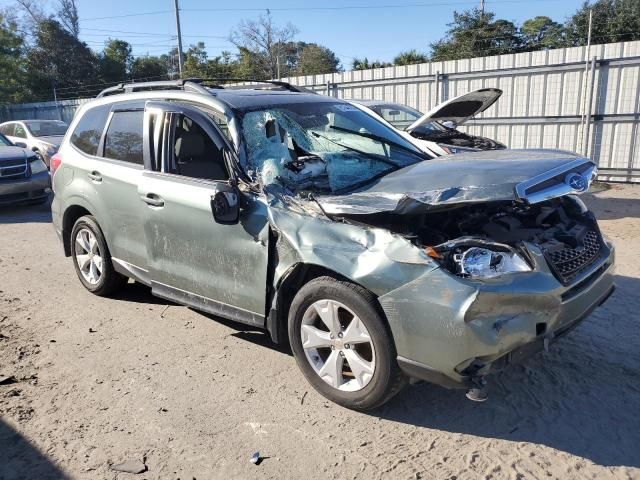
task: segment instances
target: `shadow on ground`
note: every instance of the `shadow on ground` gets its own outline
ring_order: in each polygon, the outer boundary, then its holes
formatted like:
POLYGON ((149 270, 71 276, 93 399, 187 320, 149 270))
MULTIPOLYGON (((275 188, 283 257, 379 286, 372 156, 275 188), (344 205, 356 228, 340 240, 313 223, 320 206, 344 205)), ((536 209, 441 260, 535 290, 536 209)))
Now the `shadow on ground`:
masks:
POLYGON ((608 191, 606 195, 597 196, 592 193, 584 193, 581 198, 594 213, 599 220, 612 220, 628 218, 636 218, 640 219, 640 187, 637 188, 639 198, 634 198, 616 197, 616 190, 614 189, 608 191))
POLYGON ((0 206, 0 224, 34 223, 51 223, 52 220, 50 200, 45 203, 38 205, 27 205, 5 206, 0 206))
POLYGON ((0 420, 0 478, 4 480, 15 480, 28 478, 37 479, 65 479, 69 478, 41 452, 19 433, 1 419, 0 420))

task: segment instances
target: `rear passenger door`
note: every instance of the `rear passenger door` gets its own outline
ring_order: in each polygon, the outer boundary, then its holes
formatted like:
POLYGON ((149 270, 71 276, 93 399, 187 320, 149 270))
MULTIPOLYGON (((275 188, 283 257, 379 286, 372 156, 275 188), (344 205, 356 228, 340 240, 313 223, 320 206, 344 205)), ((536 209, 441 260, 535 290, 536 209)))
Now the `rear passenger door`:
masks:
POLYGON ((138 193, 146 210, 144 225, 149 263, 149 274, 155 294, 216 314, 254 325, 264 326, 268 252, 268 226, 266 205, 251 194, 242 194, 239 223, 223 224, 215 222, 213 212, 213 198, 217 192, 231 190, 228 167, 229 147, 213 120, 197 108, 180 104, 149 102, 146 109, 145 130, 148 139, 145 150, 153 159, 154 171, 146 171, 138 193))
POLYGON ((109 112, 105 127, 95 156, 87 156, 83 174, 86 175, 85 194, 96 210, 97 219, 103 230, 112 256, 115 262, 127 269, 136 272, 140 269, 147 270, 146 245, 143 227, 143 216, 146 212, 138 197, 138 188, 144 168, 143 161, 143 133, 144 103, 138 102, 137 104, 127 103, 114 104, 109 112))

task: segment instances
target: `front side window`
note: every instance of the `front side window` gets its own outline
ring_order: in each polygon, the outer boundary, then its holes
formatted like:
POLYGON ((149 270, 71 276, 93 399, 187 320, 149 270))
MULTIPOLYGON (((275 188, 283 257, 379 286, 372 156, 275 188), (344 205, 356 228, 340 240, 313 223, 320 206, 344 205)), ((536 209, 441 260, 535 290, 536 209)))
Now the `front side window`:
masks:
POLYGON ((329 193, 335 193, 355 188, 390 172, 426 159, 425 155, 398 133, 372 116, 349 104, 334 102, 312 102, 280 105, 263 109, 242 112, 242 131, 247 153, 247 173, 264 185, 278 183, 295 192, 310 190, 329 193))
POLYGON ((96 155, 100 141, 111 107, 109 104, 88 109, 84 114, 73 131, 71 138, 71 143, 82 152, 91 155, 96 155))
POLYGON ((179 115, 176 119, 174 128, 172 157, 169 161, 168 171, 175 174, 193 178, 209 180, 227 180, 229 177, 225 166, 223 149, 219 148, 202 127, 195 121, 184 115, 179 115))
POLYGON ((36 137, 53 136, 63 136, 66 132, 68 125, 61 121, 31 121, 25 124, 27 128, 32 135, 36 137))
POLYGON ((21 138, 27 138, 27 135, 25 129, 22 125, 18 124, 15 124, 14 132, 13 136, 21 138))
POLYGON ((143 165, 143 128, 144 110, 136 111, 118 111, 114 112, 106 133, 104 143, 104 156, 108 158, 136 164, 143 165))

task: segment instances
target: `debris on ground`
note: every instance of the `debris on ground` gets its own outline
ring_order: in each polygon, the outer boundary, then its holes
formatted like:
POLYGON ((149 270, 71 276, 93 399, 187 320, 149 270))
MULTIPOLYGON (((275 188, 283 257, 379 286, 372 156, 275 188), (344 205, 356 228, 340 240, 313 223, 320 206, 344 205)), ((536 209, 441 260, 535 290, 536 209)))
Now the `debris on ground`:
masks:
POLYGON ((15 383, 17 383, 17 379, 13 375, 7 376, 0 375, 0 385, 9 385, 15 383))
POLYGON ((257 451, 251 456, 250 460, 252 464, 259 465, 261 461, 261 459, 260 452, 258 451, 257 451))
POLYGON ((110 468, 115 471, 123 472, 127 473, 138 474, 143 473, 147 471, 147 466, 142 462, 138 460, 129 460, 119 464, 115 465, 111 465, 110 468))

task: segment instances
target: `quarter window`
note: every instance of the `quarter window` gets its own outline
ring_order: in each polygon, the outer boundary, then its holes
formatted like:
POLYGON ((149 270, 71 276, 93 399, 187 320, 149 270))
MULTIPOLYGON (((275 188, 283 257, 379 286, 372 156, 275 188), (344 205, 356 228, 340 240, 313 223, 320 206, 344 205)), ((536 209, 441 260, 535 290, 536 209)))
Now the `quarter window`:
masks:
POLYGON ((71 137, 71 143, 80 150, 85 153, 91 155, 96 155, 102 134, 111 107, 110 104, 92 108, 86 111, 78 123, 71 137))
POLYGON ((137 111, 115 111, 106 133, 104 144, 104 157, 136 164, 143 165, 143 125, 144 111, 141 110, 137 111))

